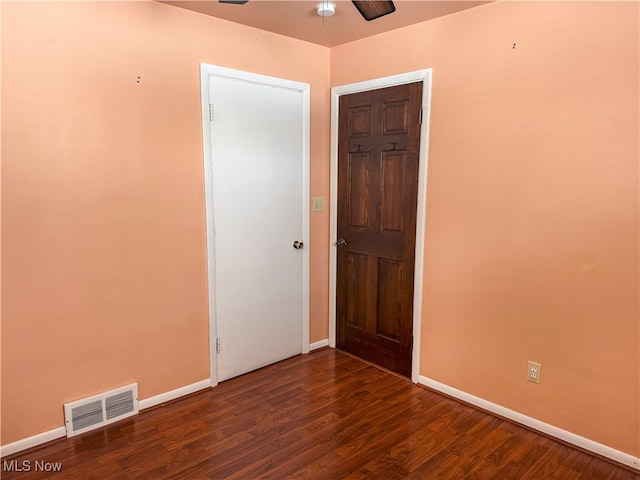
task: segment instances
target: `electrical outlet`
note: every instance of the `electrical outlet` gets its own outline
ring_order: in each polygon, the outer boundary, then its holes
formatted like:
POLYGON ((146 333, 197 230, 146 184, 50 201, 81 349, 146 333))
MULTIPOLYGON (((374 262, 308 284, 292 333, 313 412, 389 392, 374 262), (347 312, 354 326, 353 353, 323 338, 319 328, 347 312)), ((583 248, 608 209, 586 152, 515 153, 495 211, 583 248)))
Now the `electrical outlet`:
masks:
POLYGON ((540 383, 541 368, 541 364, 529 360, 527 371, 527 380, 536 383, 540 383))
POLYGON ((313 211, 324 211, 324 197, 313 197, 313 211))

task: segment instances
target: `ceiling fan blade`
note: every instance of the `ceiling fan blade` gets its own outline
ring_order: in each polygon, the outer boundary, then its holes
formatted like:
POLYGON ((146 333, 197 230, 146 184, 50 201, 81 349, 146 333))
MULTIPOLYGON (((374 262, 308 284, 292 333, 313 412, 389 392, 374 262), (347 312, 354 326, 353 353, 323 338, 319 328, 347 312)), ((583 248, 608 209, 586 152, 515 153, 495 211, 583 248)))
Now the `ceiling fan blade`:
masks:
POLYGON ((245 4, 250 0, 217 0, 219 1, 219 3, 227 4, 231 4, 240 5, 245 4))
POLYGON ((396 9, 393 1, 389 0, 384 1, 374 0, 352 0, 352 2, 356 7, 362 16, 368 21, 370 21, 394 12, 396 9))

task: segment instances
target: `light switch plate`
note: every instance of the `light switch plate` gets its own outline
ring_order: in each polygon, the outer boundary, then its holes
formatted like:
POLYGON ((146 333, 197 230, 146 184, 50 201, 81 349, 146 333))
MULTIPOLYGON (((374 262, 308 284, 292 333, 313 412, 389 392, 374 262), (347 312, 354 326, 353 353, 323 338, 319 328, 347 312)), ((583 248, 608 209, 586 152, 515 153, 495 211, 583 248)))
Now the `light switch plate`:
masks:
POLYGON ((313 197, 313 211, 315 212, 324 211, 324 197, 313 197))

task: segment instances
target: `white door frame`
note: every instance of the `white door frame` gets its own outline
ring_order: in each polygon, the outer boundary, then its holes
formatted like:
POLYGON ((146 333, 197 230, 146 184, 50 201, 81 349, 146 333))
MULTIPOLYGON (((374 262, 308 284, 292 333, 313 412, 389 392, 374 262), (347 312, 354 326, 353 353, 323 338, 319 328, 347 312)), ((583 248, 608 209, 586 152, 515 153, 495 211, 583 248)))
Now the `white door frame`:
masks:
POLYGON ((338 145, 339 96, 421 81, 423 82, 422 105, 423 113, 420 136, 418 199, 416 223, 415 265, 414 284, 412 373, 411 378, 414 383, 418 383, 420 363, 420 345, 422 321, 423 281, 426 207, 427 172, 432 69, 425 69, 331 88, 331 149, 330 192, 330 235, 329 306, 329 345, 334 348, 336 344, 336 293, 337 271, 337 249, 335 243, 337 239, 338 145))
POLYGON ((209 97, 209 78, 216 76, 288 89, 300 92, 302 96, 302 196, 302 240, 307 248, 301 249, 302 259, 302 327, 301 350, 303 354, 309 352, 309 204, 310 179, 309 175, 310 163, 310 84, 298 82, 202 63, 200 64, 203 140, 203 158, 205 197, 208 289, 209 333, 210 376, 212 386, 218 385, 218 371, 216 347, 217 328, 215 291, 216 292, 214 227, 213 180, 209 105, 213 103, 209 97))

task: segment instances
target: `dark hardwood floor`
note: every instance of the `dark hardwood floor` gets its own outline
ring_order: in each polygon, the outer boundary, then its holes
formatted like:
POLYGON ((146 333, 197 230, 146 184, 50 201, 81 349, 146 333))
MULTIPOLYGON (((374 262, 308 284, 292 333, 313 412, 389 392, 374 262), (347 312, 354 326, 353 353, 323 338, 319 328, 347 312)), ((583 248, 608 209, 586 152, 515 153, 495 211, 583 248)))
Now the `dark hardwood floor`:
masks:
POLYGON ((3 459, 2 479, 70 478, 75 479, 490 479, 640 479, 640 475, 423 388, 332 349, 324 349, 308 355, 299 356, 225 382, 213 389, 143 412, 138 416, 72 439, 64 439, 3 459), (60 472, 36 472, 36 460, 39 465, 61 463, 60 472), (6 471, 10 465, 27 465, 31 471, 6 471))

